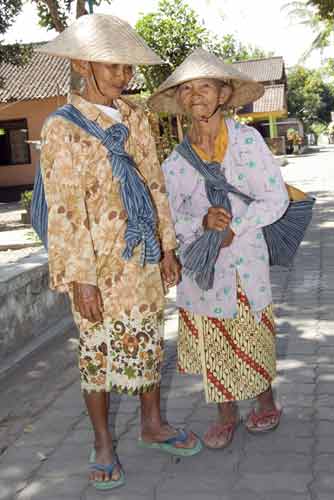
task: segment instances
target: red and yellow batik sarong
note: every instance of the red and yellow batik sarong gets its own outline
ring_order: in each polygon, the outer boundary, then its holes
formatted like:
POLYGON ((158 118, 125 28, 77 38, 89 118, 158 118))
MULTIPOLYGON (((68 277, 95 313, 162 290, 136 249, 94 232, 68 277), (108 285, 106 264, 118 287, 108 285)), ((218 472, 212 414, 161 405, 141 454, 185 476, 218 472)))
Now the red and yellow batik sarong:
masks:
POLYGON ((236 319, 215 318, 198 315, 183 309, 179 310, 178 368, 181 373, 202 374, 207 402, 220 403, 230 401, 250 399, 256 397, 268 388, 276 374, 275 324, 272 303, 263 310, 260 322, 255 319, 246 296, 240 287, 238 287, 238 315, 236 319))

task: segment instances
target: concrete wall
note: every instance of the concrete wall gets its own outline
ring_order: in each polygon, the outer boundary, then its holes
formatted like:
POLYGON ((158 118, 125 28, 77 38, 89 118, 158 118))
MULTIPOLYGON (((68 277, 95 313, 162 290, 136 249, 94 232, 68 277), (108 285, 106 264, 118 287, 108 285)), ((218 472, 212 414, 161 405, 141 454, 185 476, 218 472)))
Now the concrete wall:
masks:
POLYGON ((56 334, 63 333, 65 328, 73 326, 67 295, 53 292, 48 288, 48 270, 47 257, 45 251, 41 251, 14 264, 10 264, 1 267, 0 276, 0 363, 38 337, 48 335, 51 330, 56 334))
MULTIPOLYGON (((54 97, 40 100, 21 101, 5 104, 0 104, 0 121, 20 119, 26 119, 28 124, 28 140, 39 140, 42 126, 45 119, 51 113, 66 102, 66 97, 54 97)), ((38 157, 38 152, 30 144, 31 163, 22 165, 0 166, 0 187, 28 185, 33 183, 35 167, 38 157)))

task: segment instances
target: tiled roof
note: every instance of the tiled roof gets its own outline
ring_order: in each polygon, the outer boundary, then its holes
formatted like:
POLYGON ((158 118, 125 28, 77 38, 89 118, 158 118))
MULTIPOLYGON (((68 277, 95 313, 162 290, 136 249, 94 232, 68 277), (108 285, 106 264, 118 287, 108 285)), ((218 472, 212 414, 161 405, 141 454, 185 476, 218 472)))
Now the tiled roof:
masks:
MULTIPOLYGON (((21 100, 42 99, 59 95, 62 96, 66 95, 70 89, 70 65, 67 60, 46 55, 40 53, 34 52, 30 61, 26 66, 16 66, 4 63, 0 64, 0 80, 4 79, 4 86, 0 90, 0 102, 7 102, 21 100)), ((284 74, 284 63, 282 57, 273 57, 273 58, 243 61, 233 64, 239 69, 251 77, 259 81, 280 81, 284 74)), ((283 97, 281 91, 270 89, 257 103, 261 103, 261 106, 267 107, 274 103, 280 103, 283 97)), ((145 88, 145 81, 143 77, 140 73, 136 73, 128 88, 131 93, 140 91, 145 88)), ((273 87, 283 87, 279 85, 273 87)))
POLYGON ((232 64, 240 71, 246 73, 250 77, 257 81, 264 82, 269 82, 280 81, 284 76, 284 62, 282 57, 278 56, 278 57, 240 61, 232 64))
POLYGON ((286 106, 285 91, 285 87, 283 83, 278 85, 271 85, 265 86, 265 92, 263 96, 252 104, 246 106, 240 110, 240 114, 253 113, 261 113, 280 112, 280 111, 284 112, 287 110, 286 106))
POLYGON ((34 52, 29 63, 23 66, 17 66, 4 63, 0 64, 0 79, 4 81, 3 88, 0 88, 0 102, 7 102, 20 100, 41 99, 59 95, 63 96, 69 92, 70 84, 70 65, 68 61, 64 59, 53 57, 40 53, 34 52))
MULTIPOLYGON (((69 61, 61 58, 52 57, 45 54, 34 52, 30 61, 27 65, 22 66, 0 63, 0 81, 3 80, 3 88, 0 87, 0 102, 7 102, 20 100, 41 99, 57 96, 63 96, 67 95, 70 89, 70 66, 69 61)), ((145 81, 142 73, 136 72, 128 87, 129 93, 140 92, 145 86, 145 81)))

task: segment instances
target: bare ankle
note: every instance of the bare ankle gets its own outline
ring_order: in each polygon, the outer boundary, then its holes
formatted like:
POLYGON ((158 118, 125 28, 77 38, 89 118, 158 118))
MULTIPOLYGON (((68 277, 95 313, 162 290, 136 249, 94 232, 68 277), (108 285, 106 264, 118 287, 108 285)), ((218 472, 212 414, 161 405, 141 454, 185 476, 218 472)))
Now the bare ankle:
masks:
POLYGON ((273 392, 271 387, 265 391, 258 396, 257 399, 258 404, 261 410, 271 410, 276 408, 273 392))
POLYGON ((95 449, 97 449, 112 448, 113 444, 112 437, 111 438, 110 434, 100 434, 96 435, 95 433, 95 441, 94 439, 95 449))

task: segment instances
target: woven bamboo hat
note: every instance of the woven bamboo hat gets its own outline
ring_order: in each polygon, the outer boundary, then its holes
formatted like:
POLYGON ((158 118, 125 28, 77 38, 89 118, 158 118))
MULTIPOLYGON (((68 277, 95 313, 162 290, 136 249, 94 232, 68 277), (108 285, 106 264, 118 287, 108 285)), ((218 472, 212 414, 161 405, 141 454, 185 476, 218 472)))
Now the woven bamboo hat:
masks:
POLYGON ((128 65, 162 64, 163 62, 157 54, 151 50, 145 42, 126 21, 114 16, 99 14, 93 14, 80 17, 53 40, 37 49, 36 51, 59 57, 111 64, 130 64, 128 65))
POLYGON ((184 113, 179 105, 176 96, 177 87, 181 84, 188 81, 204 78, 211 78, 230 83, 233 91, 227 105, 229 108, 236 108, 257 100, 264 94, 264 85, 255 81, 229 64, 224 63, 221 59, 201 48, 198 48, 184 60, 182 64, 161 84, 149 100, 149 104, 152 110, 157 111, 168 112, 173 114, 184 113))

